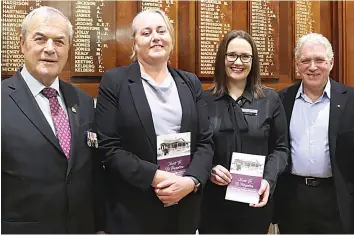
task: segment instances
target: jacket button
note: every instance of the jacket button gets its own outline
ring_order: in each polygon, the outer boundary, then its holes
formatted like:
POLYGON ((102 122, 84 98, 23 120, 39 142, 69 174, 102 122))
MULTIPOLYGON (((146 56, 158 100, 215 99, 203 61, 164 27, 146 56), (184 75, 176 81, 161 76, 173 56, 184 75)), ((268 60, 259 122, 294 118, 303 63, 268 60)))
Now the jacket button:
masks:
POLYGON ((71 184, 72 182, 73 181, 69 180, 68 179, 67 184, 71 184))

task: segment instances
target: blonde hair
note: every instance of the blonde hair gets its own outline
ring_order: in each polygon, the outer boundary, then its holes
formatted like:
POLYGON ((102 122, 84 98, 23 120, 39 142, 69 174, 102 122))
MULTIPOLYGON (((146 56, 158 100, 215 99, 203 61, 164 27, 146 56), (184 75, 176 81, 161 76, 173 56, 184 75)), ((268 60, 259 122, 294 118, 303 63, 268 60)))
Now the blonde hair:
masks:
MULTIPOLYGON (((134 41, 137 32, 136 23, 139 18, 143 17, 148 14, 159 14, 163 19, 166 25, 168 31, 171 36, 172 40, 172 46, 171 51, 172 51, 175 44, 175 37, 174 28, 168 17, 162 10, 156 9, 149 9, 142 11, 135 16, 132 22, 131 29, 132 34, 131 36, 134 41)), ((137 59, 137 57, 136 52, 134 47, 134 43, 133 42, 132 51, 130 58, 132 61, 136 61, 137 59)))

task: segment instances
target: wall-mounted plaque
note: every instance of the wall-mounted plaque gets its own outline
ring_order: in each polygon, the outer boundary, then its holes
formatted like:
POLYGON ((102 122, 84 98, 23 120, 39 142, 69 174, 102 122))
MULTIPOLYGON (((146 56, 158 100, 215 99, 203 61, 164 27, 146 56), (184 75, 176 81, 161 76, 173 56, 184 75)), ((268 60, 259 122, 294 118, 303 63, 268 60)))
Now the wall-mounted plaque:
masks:
POLYGON ((178 26, 178 2, 177 0, 151 0, 149 1, 145 0, 141 0, 139 3, 139 9, 140 11, 150 9, 159 9, 165 12, 165 13, 169 18, 174 28, 175 38, 175 43, 174 48, 171 55, 170 60, 171 65, 176 68, 178 67, 178 26))
POLYGON ((275 1, 267 0, 261 0, 257 1, 253 1, 249 2, 250 6, 250 29, 251 35, 255 41, 258 51, 260 59, 261 71, 261 78, 279 78, 279 29, 278 31, 279 23, 279 2, 275 1))
POLYGON ((33 5, 38 5, 39 7, 40 2, 36 1, 37 2, 25 0, 20 1, 2 0, 1 3, 1 30, 2 34, 1 47, 1 69, 2 75, 9 76, 14 74, 24 62, 24 57, 20 50, 20 46, 19 44, 20 40, 19 36, 22 22, 26 15, 33 9, 33 5))
MULTIPOLYGON (((305 0, 299 0, 301 1, 296 1, 294 2, 295 6, 294 8, 295 14, 294 12, 295 20, 294 18, 295 26, 295 42, 294 49, 299 39, 299 38, 311 32, 319 32, 319 27, 318 27, 320 20, 320 2, 317 2, 305 0)), ((301 79, 299 73, 298 74, 295 68, 295 79, 301 79)))
POLYGON ((196 67, 197 76, 203 78, 208 78, 213 77, 214 73, 214 67, 215 59, 218 48, 219 42, 223 39, 224 35, 232 29, 232 1, 212 0, 202 0, 197 3, 196 13, 197 17, 197 35, 196 37, 197 41, 196 45, 197 57, 197 69, 196 67))
POLYGON ((100 77, 108 69, 115 67, 116 62, 115 39, 115 2, 99 0, 79 0, 72 2, 72 14, 71 21, 74 28, 74 32, 71 63, 71 77, 80 77, 84 76, 91 77, 100 77))

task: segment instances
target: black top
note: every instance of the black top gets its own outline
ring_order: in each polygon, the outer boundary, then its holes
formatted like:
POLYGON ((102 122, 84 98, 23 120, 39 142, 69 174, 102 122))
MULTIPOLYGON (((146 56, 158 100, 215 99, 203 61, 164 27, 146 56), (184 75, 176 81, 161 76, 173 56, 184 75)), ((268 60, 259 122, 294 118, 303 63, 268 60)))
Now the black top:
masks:
MULTIPOLYGON (((215 145, 215 150, 213 162, 214 165, 221 165, 230 170, 230 165, 232 152, 238 152, 261 155, 265 155, 266 159, 264 177, 270 184, 270 193, 274 192, 277 176, 282 173, 286 166, 289 152, 288 145, 288 132, 285 112, 279 97, 277 93, 269 88, 263 88, 265 98, 255 99, 249 89, 246 89, 243 94, 235 101, 229 94, 215 95, 208 91, 203 92, 208 105, 209 119, 214 132, 213 137, 215 145)), ((225 190, 226 187, 216 186, 225 190)))

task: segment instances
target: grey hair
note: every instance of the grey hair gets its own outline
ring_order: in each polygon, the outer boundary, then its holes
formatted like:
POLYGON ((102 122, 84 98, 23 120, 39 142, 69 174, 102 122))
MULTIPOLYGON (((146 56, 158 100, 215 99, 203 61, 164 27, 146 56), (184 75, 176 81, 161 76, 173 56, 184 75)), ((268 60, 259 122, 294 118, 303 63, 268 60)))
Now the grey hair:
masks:
POLYGON ((55 8, 47 6, 42 6, 40 7, 35 9, 28 14, 24 19, 21 26, 21 34, 22 38, 25 38, 27 31, 27 29, 29 22, 35 14, 40 13, 45 13, 48 17, 52 17, 50 13, 54 13, 59 15, 63 17, 66 21, 68 25, 69 39, 70 43, 72 42, 73 36, 73 27, 70 21, 69 20, 62 12, 55 8))
MULTIPOLYGON (((146 14, 152 14, 150 13, 158 14, 161 16, 166 24, 167 29, 172 39, 172 51, 175 44, 175 35, 174 28, 168 17, 162 10, 158 9, 149 9, 142 11, 135 16, 132 22, 131 29, 131 36, 134 41, 137 32, 136 23, 139 18, 144 16, 146 14)), ((132 47, 132 52, 130 58, 132 61, 136 61, 137 60, 137 56, 134 47, 134 43, 132 47)))
POLYGON ((334 57, 334 53, 331 45, 328 39, 321 34, 315 33, 310 33, 301 37, 298 41, 297 45, 295 49, 295 59, 298 60, 300 56, 300 52, 301 48, 304 44, 315 44, 317 43, 322 45, 325 47, 327 56, 330 60, 334 57))

